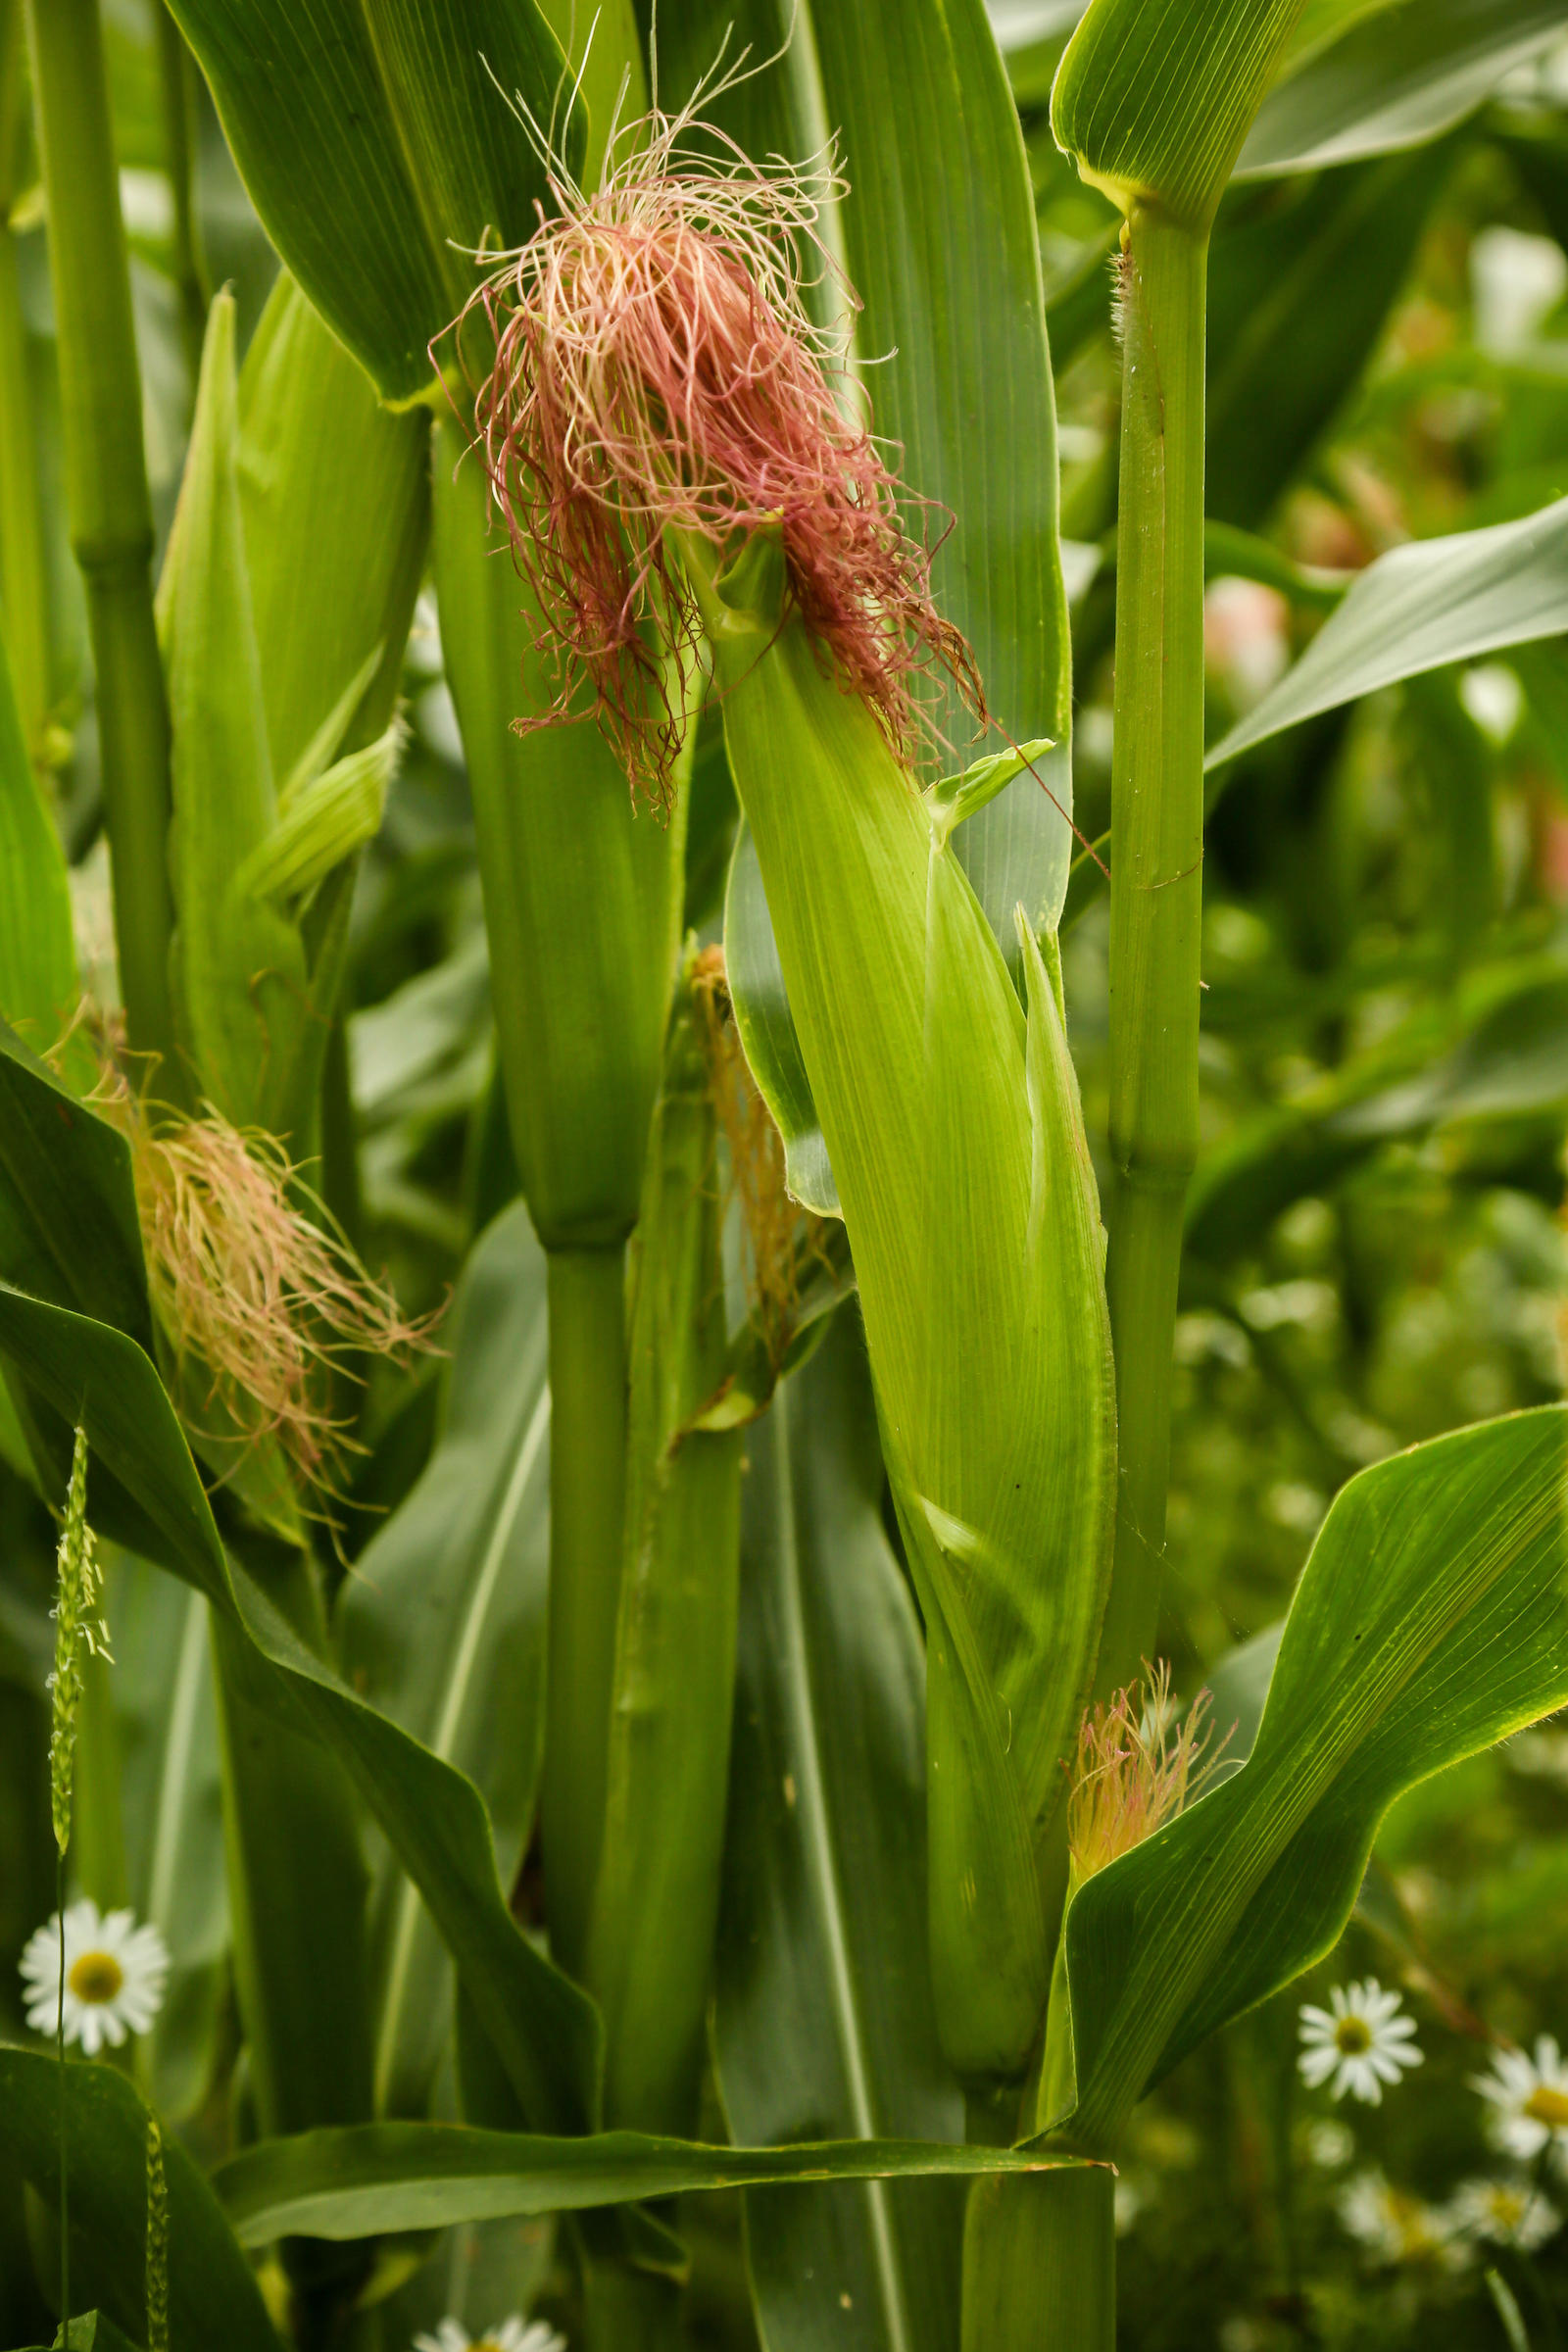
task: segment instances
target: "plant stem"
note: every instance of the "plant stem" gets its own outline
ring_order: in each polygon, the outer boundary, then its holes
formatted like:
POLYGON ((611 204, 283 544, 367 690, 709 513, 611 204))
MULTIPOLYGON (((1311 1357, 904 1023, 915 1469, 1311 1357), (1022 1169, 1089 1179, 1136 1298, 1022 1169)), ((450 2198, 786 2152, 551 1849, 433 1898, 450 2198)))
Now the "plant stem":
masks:
POLYGON ((69 2184, 66 2055, 64 2013, 66 1975, 65 1912, 66 1908, 66 1869, 65 1846, 57 1846, 56 1889, 60 1951, 57 2003, 57 2053, 59 2107, 58 2123, 60 2179, 61 2342, 70 2343, 69 2184))
POLYGON ((0 0, 0 611, 28 756, 41 766, 51 691, 47 586, 24 320, 22 308, 15 237, 9 222, 16 190, 16 151, 21 113, 20 71, 22 20, 19 0, 0 0))
POLYGON ((547 1737, 540 1814, 548 1912, 553 1955, 574 1975, 581 1969, 604 1823, 611 1692, 612 1688, 623 1538, 627 1392, 623 1248, 556 1250, 550 1253, 548 1277, 551 1396, 551 1538, 547 1737))
POLYGON ((47 202, 60 368, 66 493, 73 546, 84 578, 94 663, 121 983, 132 1050, 158 1058, 157 1089, 168 1098, 184 1092, 174 1043, 169 951, 173 915, 167 853, 171 807, 169 715, 154 620, 150 565, 154 541, 142 438, 141 390, 97 0, 26 0, 26 15, 47 202))
POLYGON ((977 2180, 969 2195, 964 2231, 961 2352, 1115 2352, 1115 2252, 1112 2175, 1107 2167, 1096 2167, 977 2180))
POLYGON ((1110 1149, 1116 1174, 1110 1210, 1107 1285, 1117 1374, 1119 1491, 1112 1587, 1102 1643, 1099 1684, 1102 1692, 1131 1680, 1154 1644, 1165 1530, 1174 1330, 1185 1195, 1197 1152, 1202 831, 1202 655, 1205 242, 1151 205, 1136 205, 1125 228, 1121 266, 1123 371, 1112 815, 1110 964, 1110 1149))

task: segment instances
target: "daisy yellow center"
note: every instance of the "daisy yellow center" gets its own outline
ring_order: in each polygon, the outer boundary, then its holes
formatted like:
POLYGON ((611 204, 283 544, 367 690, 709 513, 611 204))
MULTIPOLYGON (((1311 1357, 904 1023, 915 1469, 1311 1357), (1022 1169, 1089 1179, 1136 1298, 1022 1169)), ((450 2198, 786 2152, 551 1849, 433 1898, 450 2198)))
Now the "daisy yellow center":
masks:
POLYGON ((1568 2130, 1568 2092, 1545 2084, 1540 2084, 1524 2103, 1523 2114, 1530 2119, 1544 2124, 1554 2130, 1568 2130))
POLYGON ((113 2001, 122 1990, 124 1981, 120 1962, 109 1952, 94 1950, 81 1953, 71 1966, 67 1981, 70 1990, 81 2002, 100 2005, 113 2001))
POLYGON ((1372 2034, 1364 2021, 1355 2017, 1347 2017, 1339 2021, 1335 2029, 1335 2046, 1344 2055, 1361 2055, 1371 2046, 1372 2034))

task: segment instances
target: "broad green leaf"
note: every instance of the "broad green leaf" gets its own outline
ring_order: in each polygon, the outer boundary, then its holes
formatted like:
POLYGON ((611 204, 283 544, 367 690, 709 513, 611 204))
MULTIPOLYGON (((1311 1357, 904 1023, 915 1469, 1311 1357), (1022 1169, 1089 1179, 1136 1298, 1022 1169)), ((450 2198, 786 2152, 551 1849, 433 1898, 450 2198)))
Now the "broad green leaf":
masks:
POLYGON ((1566 0, 1400 0, 1354 21, 1341 36, 1317 47, 1268 94, 1252 125, 1237 165, 1238 176, 1253 177, 1313 170, 1404 149, 1439 137, 1483 104, 1508 73, 1550 45, 1568 26, 1566 0))
POLYGON ((1568 501, 1567 497, 1522 519, 1396 548, 1367 567, 1294 667, 1207 755, 1211 769, 1284 729, 1406 678, 1451 663, 1568 630, 1568 501))
POLYGON ((65 1422, 84 1421, 95 1464, 95 1516, 106 1533, 167 1567, 202 1592, 273 1675, 274 1703, 285 1721, 307 1723, 340 1758, 434 1916, 526 2114, 575 2127, 587 2120, 597 2094, 597 2022, 586 1999, 540 1956, 513 1924, 498 1883, 488 1821, 473 1784, 343 1686, 307 1646, 244 1567, 226 1559, 184 1439, 150 1360, 122 1333, 0 1286, 0 1351, 65 1422))
MULTIPOLYGON (((956 2140, 963 2134, 962 2097, 938 2049, 926 1946, 922 1642, 909 1591, 881 1524, 882 1461, 860 1333, 845 1314, 808 1366, 785 1381, 749 1438, 744 1505, 739 1674, 713 2029, 718 2085, 731 2133, 742 2143, 788 2143, 819 2134, 956 2140)), ((871 2183, 861 2190, 779 2189, 747 2199, 748 2263, 764 2341, 776 2352, 946 2352, 957 2338, 960 2205, 946 2186, 871 2183)))
MULTIPOLYGON (((926 509, 931 538, 948 531, 933 565, 937 600, 973 649, 1004 748, 1049 735, 1057 747, 966 824, 954 846, 1023 993, 1012 911, 1021 902, 1036 932, 1055 927, 1071 855, 1071 652, 1057 543, 1056 423, 1030 175, 1005 73, 979 0, 862 0, 852 10, 820 0, 811 14, 826 126, 841 133, 851 192, 839 215, 846 262, 864 308, 857 322, 857 355, 879 431, 900 445, 902 476, 926 509)), ((970 728, 951 699, 938 720, 961 756, 970 728)))
MULTIPOLYGON (((115 2067, 72 2061, 65 2069, 73 2293, 100 2310, 135 2341, 145 2341, 146 2148, 149 2112, 125 2076, 115 2067)), ((170 2352, 211 2352, 219 2344, 238 2352, 279 2352, 252 2269, 206 2180, 176 2135, 166 2132, 163 2151, 169 2201, 170 2352)), ((4 2113, 7 2153, 45 2207, 58 2211, 60 2075, 52 2050, 0 2047, 0 2112, 4 2113)))
POLYGON ((1380 1820, 1401 1791, 1568 1701, 1568 1596, 1564 1538, 1565 1410, 1554 1405, 1458 1432, 1367 1469, 1341 1491, 1313 1546, 1286 1623, 1257 1736, 1245 1767, 1138 1847, 1088 1880, 1069 1908, 1064 1935, 1077 2099, 1066 2116, 1041 2115, 1086 2149, 1112 2145, 1142 2090, 1218 2027, 1286 1984, 1333 1946, 1349 1915, 1380 1820))
POLYGON ((285 807, 312 739, 325 729, 311 774, 381 735, 391 714, 415 597, 427 553, 429 529, 428 418, 422 411, 396 416, 380 407, 368 377, 285 272, 280 274, 244 359, 238 385, 238 484, 272 768, 285 807))
MULTIPOLYGON (((488 1228, 465 1269, 447 1337, 452 1362, 437 1441, 420 1482, 362 1552, 344 1590, 337 1629, 345 1678, 375 1707, 474 1783, 486 1803, 502 1884, 514 1878, 532 1819, 542 1751, 544 1631, 548 1561, 548 1395, 544 1258, 519 1202, 488 1228)), ((375 2046, 377 2111, 421 2115, 451 2024, 450 1963, 415 1884, 389 1859, 372 1896, 372 1936, 378 2003, 375 2046)))
POLYGON ((0 636, 0 1016, 21 1032, 35 1053, 49 1051, 70 1022, 79 995, 68 871, 60 841, 29 760, 19 717, 4 639, 0 636))
MULTIPOLYGON (((65 2334, 65 2352, 138 2352, 138 2346, 103 2313, 97 2311, 73 2316, 65 2334)), ((37 2347, 35 2352, 57 2352, 61 2336, 57 2329, 56 2347, 37 2347)))
POLYGON ((1052 95, 1052 126, 1059 147, 1077 160, 1081 173, 1126 211, 1142 199, 1155 203, 1196 233, 1205 233, 1303 1, 1299 0, 1093 0, 1064 52, 1052 95))
POLYGON ((219 2167, 214 2186, 242 2243, 263 2245, 285 2233, 344 2238, 514 2215, 583 2210, 697 2191, 796 2182, 1040 2172, 1068 2161, 1051 2152, 901 2141, 831 2141, 763 2149, 713 2146, 630 2132, 555 2139, 441 2124, 386 2124, 315 2132, 255 2146, 219 2167))
POLYGON ((794 1021, 754 844, 744 820, 737 833, 724 907, 726 972, 738 1028, 750 1069, 781 1134, 786 1153, 786 1181, 791 1196, 817 1215, 838 1217, 842 1212, 794 1021))
MULTIPOLYGON (((476 281, 470 256, 488 233, 503 246, 521 242, 534 228, 533 203, 546 197, 543 170, 508 100, 517 91, 543 124, 556 117, 564 60, 532 0, 175 0, 172 11, 207 75, 230 148, 265 226, 296 280, 388 401, 412 402, 432 380, 427 345, 448 325, 476 281)), ((556 122, 570 162, 581 160, 583 125, 576 108, 556 122)))
MULTIPOLYGON (((1005 75, 981 0, 865 0, 851 11, 823 0, 797 13, 787 0, 708 0, 659 28, 662 84, 682 90, 710 63, 726 25, 762 60, 789 44, 781 63, 736 92, 722 120, 751 154, 810 157, 837 131, 850 194, 830 215, 829 235, 864 307, 854 322, 853 371, 872 406, 876 430, 898 445, 911 526, 934 546, 933 588, 940 608, 971 644, 998 727, 991 748, 1051 736, 1056 745, 1035 776, 1021 775, 955 838, 955 846, 1022 992, 1012 909, 1021 902, 1039 932, 1056 925, 1071 854, 1071 657, 1057 540, 1055 414, 1029 171, 1005 75)), ((936 720, 955 753, 932 751, 931 774, 968 755, 974 724, 949 695, 936 702, 936 720)))
POLYGON ((0 1022, 0 1276, 116 1325, 151 1348, 152 1326, 127 1142, 119 1131, 76 1102, 59 1080, 0 1022), (73 1181, 63 1186, 58 1176, 63 1135, 68 1137, 73 1181))
POLYGON ((1453 159, 1441 147, 1339 172, 1267 197, 1232 200, 1245 208, 1238 219, 1227 202, 1215 229, 1208 273, 1207 512, 1212 520, 1258 529, 1357 384, 1408 274, 1416 246, 1453 159))
POLYGON ((222 1840, 221 1791, 207 1600, 145 1561, 124 1557, 118 1565, 110 1607, 116 1667, 111 1684, 122 1769, 128 1900, 139 1917, 157 1924, 170 1949, 172 1968, 166 1998, 147 2041, 153 2094, 160 2111, 174 2118, 190 2113, 206 2089, 214 2052, 229 1926, 222 1840))

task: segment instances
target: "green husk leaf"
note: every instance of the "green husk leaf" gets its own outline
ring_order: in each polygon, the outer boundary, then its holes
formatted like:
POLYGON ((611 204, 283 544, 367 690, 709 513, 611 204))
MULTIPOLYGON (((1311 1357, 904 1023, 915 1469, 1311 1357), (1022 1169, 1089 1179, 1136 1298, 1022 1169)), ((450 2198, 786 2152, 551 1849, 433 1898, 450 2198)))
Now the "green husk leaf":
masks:
POLYGON ((253 896, 299 905, 308 900, 332 870, 374 838, 381 823, 387 794, 407 730, 396 720, 374 743, 347 757, 280 800, 278 817, 269 836, 244 861, 236 878, 237 888, 253 896))

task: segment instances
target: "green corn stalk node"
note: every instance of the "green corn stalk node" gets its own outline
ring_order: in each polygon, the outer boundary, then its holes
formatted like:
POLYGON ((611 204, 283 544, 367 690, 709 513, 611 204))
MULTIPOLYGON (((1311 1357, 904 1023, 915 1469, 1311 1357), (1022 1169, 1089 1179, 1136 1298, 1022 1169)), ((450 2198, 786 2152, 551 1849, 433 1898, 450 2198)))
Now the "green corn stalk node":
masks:
POLYGON ((1114 1172, 1106 1280, 1115 1348, 1120 1464, 1114 1568, 1098 1679, 1102 1692, 1129 1682, 1153 1648, 1165 1523, 1174 1326, 1184 1201, 1198 1148, 1198 1045, 1202 865, 1204 328, 1207 240, 1214 210, 1302 0, 1201 0, 1174 11, 1161 0, 1094 0, 1065 50, 1052 96, 1055 140, 1125 212, 1117 295, 1123 358, 1112 790, 1109 1140, 1114 1172))
POLYGON ((606 2027, 605 2125, 684 2135, 695 2128, 722 1856, 738 1602, 741 1432, 694 1426, 726 1376, 726 1332, 716 1112, 702 1005, 690 949, 671 1018, 662 1088, 654 1114, 640 1215, 630 1251, 628 1464, 624 1554, 611 1708, 604 1842, 586 1947, 586 1982, 599 2003, 606 2027))
POLYGON ((450 420, 437 427, 434 449, 434 559, 448 674, 466 754, 479 852, 501 1067, 522 1191, 550 1259, 552 1533, 549 1708, 542 1826, 552 1948, 569 1969, 581 1968, 605 1802, 606 1747, 621 1569, 626 1421, 624 1246, 636 1218, 680 934, 685 815, 684 779, 677 779, 668 817, 633 809, 626 777, 592 722, 515 730, 516 715, 548 710, 552 692, 532 647, 523 590, 499 537, 487 534, 489 489, 479 460, 450 420))
POLYGON ((179 1042, 207 1099, 238 1125, 259 1124, 300 1152, 315 1140, 322 1064, 346 939, 348 892, 358 853, 377 829, 399 742, 394 725, 339 758, 346 734, 370 699, 386 715, 389 638, 406 631, 420 546, 422 486, 398 431, 381 435, 369 384, 345 361, 334 370, 323 328, 309 329, 285 294, 272 318, 244 436, 234 366, 234 302, 226 293, 212 305, 190 452, 159 594, 158 613, 174 725, 172 864, 177 921, 172 953, 179 1042), (350 574, 328 554, 311 581, 302 531, 269 529, 278 510, 296 516, 325 451, 378 478, 387 522, 373 562, 351 530, 337 542, 354 550, 350 574), (308 345, 297 372, 272 362, 274 342, 308 345), (342 612, 353 613, 355 634, 346 644, 342 612), (252 566, 246 506, 259 561, 252 566), (273 742, 291 764, 279 772, 273 742))
POLYGON ((864 707, 826 674, 799 617, 781 619, 782 550, 766 533, 715 584, 693 567, 715 654, 730 760, 759 858, 790 998, 854 1251, 887 1455, 928 1632, 927 1741, 932 1957, 939 2026, 948 2059, 969 2081, 1017 2077, 1041 2029, 1064 1875, 1063 1795, 1105 1601, 1115 1423, 1098 1205, 1057 998, 1027 924, 1019 926, 1030 1000, 1027 1023, 993 935, 949 843, 953 795, 924 800, 864 707))

